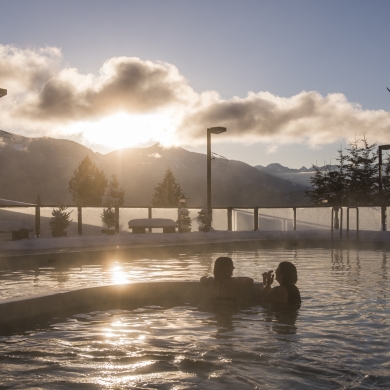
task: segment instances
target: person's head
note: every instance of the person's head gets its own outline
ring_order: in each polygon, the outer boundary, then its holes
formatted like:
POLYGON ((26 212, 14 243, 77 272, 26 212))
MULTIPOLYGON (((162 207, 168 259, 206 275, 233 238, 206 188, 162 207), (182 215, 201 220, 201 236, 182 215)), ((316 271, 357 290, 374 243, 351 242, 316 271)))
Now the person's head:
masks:
POLYGON ((214 279, 221 282, 227 280, 232 276, 234 268, 232 259, 229 257, 221 257, 217 258, 214 264, 214 279))
POLYGON ((275 272, 275 277, 277 281, 278 281, 280 285, 294 284, 295 285, 298 279, 297 274, 297 270, 295 266, 295 265, 290 262, 286 261, 282 262, 281 262, 275 272))

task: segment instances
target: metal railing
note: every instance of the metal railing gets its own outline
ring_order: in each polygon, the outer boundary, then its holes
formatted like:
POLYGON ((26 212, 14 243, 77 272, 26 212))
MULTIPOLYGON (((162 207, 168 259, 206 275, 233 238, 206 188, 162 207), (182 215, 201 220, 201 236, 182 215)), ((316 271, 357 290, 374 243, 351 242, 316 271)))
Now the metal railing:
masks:
MULTIPOLYGON (((275 206, 269 207, 213 207, 213 210, 226 210, 227 224, 227 230, 233 231, 233 212, 246 212, 246 220, 253 218, 253 230, 258 230, 262 228, 267 231, 267 220, 270 219, 280 222, 282 229, 270 229, 273 230, 289 230, 287 225, 292 223, 292 230, 297 231, 297 214, 299 217, 300 209, 316 209, 323 210, 331 208, 331 238, 334 239, 334 229, 338 228, 335 223, 337 216, 336 214, 338 210, 340 213, 339 235, 341 240, 343 232, 343 207, 329 207, 309 206, 284 207, 279 207, 275 206), (259 209, 266 210, 278 209, 283 210, 292 210, 292 217, 284 216, 270 215, 263 213, 259 213, 259 209)), ((0 205, 0 209, 35 208, 35 234, 38 238, 41 234, 41 208, 55 208, 59 205, 43 205, 39 206, 13 205, 0 205)), ((153 218, 153 211, 160 209, 168 209, 164 207, 138 206, 126 206, 120 208, 116 207, 115 211, 118 217, 115 229, 118 233, 120 229, 119 220, 123 209, 140 209, 147 210, 147 218, 153 218)), ((83 235, 83 208, 95 209, 103 209, 103 206, 85 207, 70 205, 68 207, 77 209, 77 234, 83 235)), ((347 207, 347 239, 349 239, 350 221, 349 209, 356 209, 356 219, 357 239, 359 239, 359 207, 347 207)), ((317 229, 324 229, 326 224, 320 222, 304 220, 301 216, 299 223, 310 228, 305 230, 317 229)), ((189 209, 202 209, 202 207, 192 207, 189 209)), ((177 209, 171 208, 173 213, 177 209)), ((31 217, 34 214, 30 213, 31 217)), ((94 223, 95 228, 97 223, 94 223)), ((89 218, 91 214, 88 214, 89 218)))
POLYGON ((347 240, 349 240, 349 224, 350 226, 349 213, 350 209, 356 209, 356 224, 357 240, 359 240, 359 208, 357 207, 348 207, 347 210, 347 240))
POLYGON ((334 238, 334 234, 335 216, 340 221, 338 226, 339 230, 340 239, 342 239, 342 234, 343 214, 343 208, 341 207, 332 207, 331 216, 331 237, 332 241, 334 238), (340 211, 341 216, 342 217, 338 218, 338 213, 340 211))

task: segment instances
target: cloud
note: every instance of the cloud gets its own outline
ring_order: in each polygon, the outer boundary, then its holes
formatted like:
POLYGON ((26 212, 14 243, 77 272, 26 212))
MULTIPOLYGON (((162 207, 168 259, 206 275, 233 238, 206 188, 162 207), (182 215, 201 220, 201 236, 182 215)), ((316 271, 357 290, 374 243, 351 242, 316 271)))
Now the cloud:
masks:
POLYGON ((64 69, 55 76, 43 83, 41 90, 27 101, 25 105, 18 110, 17 114, 33 120, 68 121, 83 120, 110 115, 120 111, 131 113, 138 113, 151 112, 178 104, 182 104, 193 93, 191 88, 187 85, 183 76, 179 74, 178 69, 172 65, 160 62, 143 61, 138 58, 117 57, 106 61, 100 70, 100 76, 82 75, 75 69, 64 69))
POLYGON ((361 135, 366 134, 370 139, 385 140, 390 129, 390 113, 382 110, 363 110, 359 105, 348 102, 343 94, 330 94, 325 97, 316 92, 302 92, 289 98, 276 96, 268 92, 251 93, 245 98, 235 97, 229 100, 223 100, 214 91, 200 97, 198 102, 184 119, 181 125, 192 140, 204 136, 205 128, 216 125, 228 127, 228 132, 223 136, 239 142, 252 141, 252 142, 261 141, 277 143, 305 142, 312 146, 334 142, 340 139, 347 139, 354 138, 355 134, 361 135))
POLYGON ((18 92, 36 91, 40 89, 44 84, 58 73, 60 69, 62 58, 61 52, 58 48, 48 47, 36 50, 30 49, 23 50, 10 45, 0 45, 0 84, 18 92))
MULTIPOLYGON (((382 110, 363 110, 358 104, 350 103, 343 94, 337 93, 324 96, 314 91, 304 91, 292 97, 280 97, 268 92, 250 93, 245 97, 235 97, 224 101, 216 91, 208 91, 198 94, 189 85, 185 78, 174 65, 164 62, 145 61, 134 57, 115 57, 107 60, 101 67, 98 74, 83 74, 65 63, 60 49, 51 47, 25 50, 8 45, 0 45, 0 87, 8 89, 8 95, 1 99, 0 123, 4 129, 30 136, 58 136, 64 127, 85 121, 92 122, 122 113, 144 115, 160 113, 171 116, 174 127, 168 130, 164 128, 156 129, 155 140, 160 141, 169 134, 172 143, 177 145, 200 144, 205 143, 205 128, 213 126, 225 126, 229 130, 221 137, 216 137, 215 142, 226 141, 247 143, 264 142, 273 145, 268 152, 273 152, 278 144, 304 142, 313 147, 343 139, 349 139, 366 134, 370 142, 386 140, 390 128, 390 113, 382 110)), ((83 130, 79 126, 74 136, 82 140, 83 130)))
POLYGON ((271 145, 267 146, 266 150, 266 154, 273 154, 277 152, 278 146, 276 145, 271 145))

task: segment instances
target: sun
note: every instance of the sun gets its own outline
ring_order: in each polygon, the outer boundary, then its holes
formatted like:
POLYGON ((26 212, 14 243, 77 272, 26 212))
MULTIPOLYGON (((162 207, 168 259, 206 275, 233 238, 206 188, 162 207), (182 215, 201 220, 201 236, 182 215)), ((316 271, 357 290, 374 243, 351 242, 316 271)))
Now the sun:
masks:
POLYGON ((128 147, 135 147, 151 141, 158 142, 164 146, 168 146, 172 145, 176 126, 172 116, 165 113, 153 114, 139 114, 117 113, 117 114, 94 121, 80 121, 69 126, 62 131, 68 134, 81 134, 85 141, 91 144, 102 145, 108 149, 120 149, 128 147))

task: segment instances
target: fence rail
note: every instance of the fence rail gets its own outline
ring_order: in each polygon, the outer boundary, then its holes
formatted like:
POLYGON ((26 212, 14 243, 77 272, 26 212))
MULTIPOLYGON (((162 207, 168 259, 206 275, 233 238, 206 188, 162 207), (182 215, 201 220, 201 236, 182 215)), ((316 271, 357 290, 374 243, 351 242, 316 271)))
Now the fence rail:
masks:
MULTIPOLYGON (((324 229, 329 230, 333 238, 333 229, 340 230, 340 238, 342 237, 343 221, 347 224, 347 231, 350 227, 348 207, 344 207, 348 213, 344 213, 340 207, 340 226, 338 226, 337 215, 335 208, 328 206, 303 206, 285 207, 213 207, 213 226, 218 230, 242 231, 247 230, 276 230, 280 231, 293 230, 311 230, 324 229), (347 214, 347 220, 344 219, 347 214)), ((0 220, 16 220, 23 222, 28 220, 37 237, 51 234, 47 223, 51 216, 51 210, 59 205, 0 205, 0 220)), ((74 219, 70 229, 72 235, 97 234, 102 227, 100 219, 100 214, 104 207, 100 206, 85 207, 69 205, 74 219)), ((127 230, 127 223, 128 219, 161 217, 175 219, 177 218, 177 208, 153 207, 144 204, 143 206, 126 206, 115 209, 119 217, 115 228, 117 232, 127 230)), ((379 205, 378 207, 359 207, 360 213, 352 216, 351 223, 356 224, 357 229, 380 231, 381 209, 379 205)), ((189 207, 194 222, 202 207, 189 207)))

